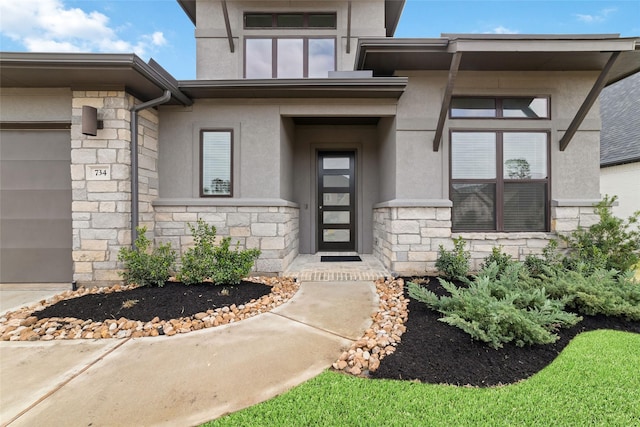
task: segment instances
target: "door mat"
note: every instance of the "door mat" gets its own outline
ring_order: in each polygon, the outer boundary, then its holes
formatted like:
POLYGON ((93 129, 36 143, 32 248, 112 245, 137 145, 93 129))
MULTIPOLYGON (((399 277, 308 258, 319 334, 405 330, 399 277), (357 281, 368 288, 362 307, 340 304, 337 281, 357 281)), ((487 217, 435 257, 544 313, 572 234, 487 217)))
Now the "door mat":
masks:
POLYGON ((355 262, 362 261, 360 257, 356 255, 357 256, 321 256, 321 262, 355 262))

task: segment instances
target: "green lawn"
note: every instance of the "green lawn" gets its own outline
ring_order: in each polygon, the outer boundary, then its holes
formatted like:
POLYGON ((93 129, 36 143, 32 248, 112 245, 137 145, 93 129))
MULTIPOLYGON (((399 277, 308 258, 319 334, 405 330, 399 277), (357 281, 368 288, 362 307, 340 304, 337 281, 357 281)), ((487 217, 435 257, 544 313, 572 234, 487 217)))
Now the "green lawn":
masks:
POLYGON ((640 334, 611 331, 594 331, 578 335, 553 363, 535 376, 518 384, 486 389, 424 384, 401 381, 365 380, 331 372, 327 372, 274 399, 209 423, 204 426, 470 426, 640 426, 640 334))

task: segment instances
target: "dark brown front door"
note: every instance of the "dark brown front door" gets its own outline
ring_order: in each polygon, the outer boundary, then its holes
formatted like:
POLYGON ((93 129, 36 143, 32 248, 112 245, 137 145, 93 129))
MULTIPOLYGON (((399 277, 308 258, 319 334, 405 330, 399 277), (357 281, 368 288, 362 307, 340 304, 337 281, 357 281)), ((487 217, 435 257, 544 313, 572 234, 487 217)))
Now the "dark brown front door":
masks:
POLYGON ((317 214, 318 232, 318 251, 355 251, 356 234, 355 219, 355 153, 351 151, 318 152, 318 210, 317 214))

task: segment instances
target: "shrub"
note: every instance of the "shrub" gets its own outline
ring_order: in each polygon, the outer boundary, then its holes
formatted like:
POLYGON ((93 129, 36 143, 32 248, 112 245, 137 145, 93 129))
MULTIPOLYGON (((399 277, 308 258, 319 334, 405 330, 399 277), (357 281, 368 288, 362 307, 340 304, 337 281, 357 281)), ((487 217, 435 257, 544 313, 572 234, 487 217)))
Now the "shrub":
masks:
POLYGON ((242 278, 248 275, 261 252, 257 249, 239 250, 237 244, 235 250, 230 249, 231 237, 222 238, 219 246, 215 245, 216 228, 199 219, 196 226, 189 224, 190 231, 194 239, 194 246, 186 251, 182 257, 182 267, 178 279, 186 284, 194 284, 211 280, 217 285, 223 285, 238 284, 242 278))
POLYGON ((448 278, 453 279, 462 279, 466 277, 469 271, 470 252, 465 250, 466 243, 462 237, 460 237, 453 239, 454 247, 454 251, 446 251, 443 245, 439 245, 439 251, 435 266, 441 272, 448 278))
POLYGON ((589 315, 596 315, 600 314, 608 316, 624 317, 628 320, 640 320, 640 284, 634 280, 632 271, 620 274, 614 269, 608 270, 600 269, 590 272, 585 264, 577 264, 577 270, 551 270, 548 276, 543 276, 534 281, 539 285, 543 282, 550 296, 565 301, 566 305, 582 314, 589 315))
POLYGON ((199 219, 196 226, 188 224, 192 236, 194 240, 194 246, 190 248, 182 255, 181 260, 182 267, 177 279, 186 284, 192 284, 204 282, 213 276, 215 265, 215 244, 216 228, 199 219))
POLYGON ((616 195, 612 197, 607 196, 595 206, 595 212, 599 217, 599 222, 586 229, 580 228, 566 236, 561 236, 571 250, 567 259, 567 265, 574 270, 577 263, 585 263, 588 270, 592 272, 599 269, 609 270, 614 269, 620 272, 630 271, 640 259, 640 230, 631 228, 633 224, 637 224, 640 217, 640 211, 636 212, 625 221, 612 215, 610 208, 617 199, 616 195))
POLYGON ((214 271, 211 279, 217 284, 236 284, 240 283, 241 279, 247 276, 250 272, 255 262, 260 255, 261 251, 257 249, 238 250, 238 244, 236 244, 235 250, 230 250, 230 244, 231 238, 227 237, 222 240, 220 245, 215 251, 215 258, 216 262, 214 271))
POLYGON ((512 263, 505 270, 503 274, 499 276, 499 267, 493 261, 473 280, 468 280, 468 288, 459 288, 447 281, 440 279, 441 285, 452 295, 439 297, 432 292, 413 283, 409 283, 409 296, 444 314, 440 321, 462 329, 474 339, 488 343, 493 348, 501 348, 504 343, 513 342, 518 346, 537 344, 548 344, 556 341, 558 337, 554 332, 560 327, 571 327, 581 320, 577 315, 565 312, 563 301, 550 299, 543 288, 534 288, 519 279, 522 263, 512 263))
POLYGON ((553 270, 563 269, 564 267, 563 262, 564 256, 558 252, 558 240, 551 240, 543 250, 542 256, 539 256, 532 254, 525 256, 524 265, 529 275, 533 277, 538 277, 553 270))
POLYGON ((498 273, 501 274, 505 271, 508 266, 516 262, 511 255, 502 252, 502 246, 492 247, 492 253, 484 259, 484 261, 481 265, 481 269, 488 267, 491 263, 495 263, 498 268, 498 273))
POLYGON ((135 242, 135 248, 124 247, 120 249, 118 256, 118 260, 124 263, 125 271, 120 273, 127 284, 135 283, 141 286, 157 286, 162 287, 167 279, 171 276, 171 272, 174 270, 176 258, 176 252, 172 250, 170 244, 162 244, 157 247, 150 253, 148 252, 151 242, 146 236, 146 227, 137 227, 138 235, 135 242))

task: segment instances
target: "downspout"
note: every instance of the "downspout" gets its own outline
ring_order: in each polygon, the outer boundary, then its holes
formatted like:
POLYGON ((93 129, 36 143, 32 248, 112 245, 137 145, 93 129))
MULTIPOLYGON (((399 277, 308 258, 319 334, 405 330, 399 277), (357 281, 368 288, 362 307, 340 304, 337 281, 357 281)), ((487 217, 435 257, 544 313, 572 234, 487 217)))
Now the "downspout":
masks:
POLYGON ((138 112, 168 102, 171 98, 171 90, 165 90, 164 94, 160 97, 132 107, 130 108, 131 116, 130 126, 131 138, 131 215, 131 230, 132 248, 135 249, 135 242, 138 236, 137 231, 139 215, 138 161, 138 112))

